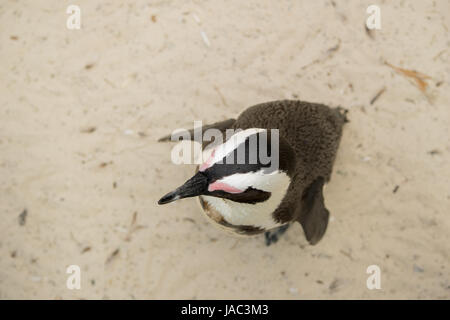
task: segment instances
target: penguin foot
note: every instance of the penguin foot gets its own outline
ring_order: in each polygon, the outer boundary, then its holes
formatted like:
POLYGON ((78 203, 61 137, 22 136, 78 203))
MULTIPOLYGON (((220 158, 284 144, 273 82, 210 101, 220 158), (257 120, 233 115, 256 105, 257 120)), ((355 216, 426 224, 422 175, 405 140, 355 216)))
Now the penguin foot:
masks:
POLYGON ((338 107, 336 108, 341 118, 343 119, 344 123, 346 123, 350 122, 348 118, 347 119, 348 110, 344 108, 340 107, 338 107))
POLYGON ((264 233, 265 237, 265 242, 266 246, 270 246, 272 244, 276 243, 281 235, 284 234, 289 227, 289 224, 287 224, 271 230, 270 230, 264 233))

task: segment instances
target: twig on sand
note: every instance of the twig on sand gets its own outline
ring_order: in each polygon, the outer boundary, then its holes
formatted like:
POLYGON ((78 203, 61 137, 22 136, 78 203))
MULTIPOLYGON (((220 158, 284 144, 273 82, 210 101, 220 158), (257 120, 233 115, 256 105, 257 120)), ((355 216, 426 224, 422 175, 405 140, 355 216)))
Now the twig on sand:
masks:
POLYGON ((207 47, 210 47, 210 42, 205 32, 202 30, 200 33, 202 38, 204 42, 207 47))
POLYGON ((371 99, 370 104, 371 105, 373 105, 386 90, 386 87, 384 87, 380 90, 379 90, 377 94, 371 99))
POLYGON ((111 263, 112 260, 119 254, 120 250, 119 248, 118 248, 114 250, 108 257, 105 262, 106 265, 110 263, 111 263))
POLYGON ((412 70, 405 69, 398 67, 395 66, 387 62, 385 62, 385 64, 393 69, 397 72, 407 77, 414 79, 416 85, 419 89, 421 92, 426 93, 426 92, 428 85, 426 82, 427 79, 431 79, 431 77, 422 73, 412 70))
POLYGON ((323 62, 333 57, 336 52, 340 49, 341 41, 342 40, 338 39, 338 43, 334 46, 327 49, 324 55, 320 58, 315 59, 315 60, 308 64, 304 65, 301 69, 303 70, 314 64, 318 63, 323 62))
POLYGON ((228 105, 225 99, 225 98, 218 87, 216 86, 214 86, 214 88, 220 97, 222 102, 224 106, 228 107, 228 105))
POLYGON ((393 190, 392 192, 395 194, 398 190, 399 189, 399 185, 396 185, 393 190))
POLYGON ((130 242, 132 233, 136 231, 147 227, 143 225, 136 225, 137 219, 137 212, 134 212, 133 214, 131 223, 126 236, 124 240, 128 242, 129 240, 130 242))

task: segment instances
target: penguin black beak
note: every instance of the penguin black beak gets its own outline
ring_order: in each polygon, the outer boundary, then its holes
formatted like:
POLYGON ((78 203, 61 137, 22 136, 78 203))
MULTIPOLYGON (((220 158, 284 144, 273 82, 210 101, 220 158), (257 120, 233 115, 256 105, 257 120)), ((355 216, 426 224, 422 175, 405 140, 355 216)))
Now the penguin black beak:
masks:
POLYGON ((193 197, 198 196, 204 193, 207 189, 208 183, 207 178, 203 172, 197 172, 193 177, 188 180, 181 186, 175 190, 167 194, 161 198, 158 202, 159 205, 165 204, 184 198, 193 197))

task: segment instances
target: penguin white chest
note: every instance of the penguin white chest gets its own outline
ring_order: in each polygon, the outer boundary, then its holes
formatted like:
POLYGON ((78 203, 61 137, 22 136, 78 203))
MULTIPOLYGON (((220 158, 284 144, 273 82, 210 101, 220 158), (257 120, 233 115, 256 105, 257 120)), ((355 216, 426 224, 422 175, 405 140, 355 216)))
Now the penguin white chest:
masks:
POLYGON ((266 201, 254 203, 243 203, 223 198, 203 195, 199 197, 200 203, 207 217, 227 230, 237 234, 248 235, 256 234, 284 225, 275 220, 273 214, 283 199, 289 184, 289 180, 287 176, 270 188, 271 195, 266 201))
POLYGON ((206 215, 212 220, 229 231, 243 235, 250 235, 260 233, 282 225, 282 224, 275 221, 272 214, 276 207, 272 210, 257 210, 249 206, 255 206, 257 205, 237 203, 239 204, 232 203, 233 201, 225 199, 207 196, 200 196, 200 201, 206 215))

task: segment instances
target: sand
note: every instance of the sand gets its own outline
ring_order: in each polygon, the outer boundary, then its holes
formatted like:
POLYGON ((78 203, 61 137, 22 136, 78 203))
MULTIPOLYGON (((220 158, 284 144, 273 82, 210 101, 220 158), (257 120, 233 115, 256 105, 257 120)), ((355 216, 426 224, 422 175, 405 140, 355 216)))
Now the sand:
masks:
POLYGON ((448 299, 450 295, 449 255, 450 251, 450 144, 449 140, 450 100, 449 1, 380 1, 381 29, 367 33, 364 26, 370 1, 86 1, 75 1, 81 7, 81 30, 66 29, 66 6, 72 2, 54 1, 4 1, 0 6, 0 299, 46 299, 183 299, 251 298, 256 299, 448 299), (276 245, 266 247, 262 236, 245 239, 230 236, 206 221, 194 198, 159 207, 156 200, 192 176, 195 165, 173 165, 169 157, 173 144, 158 144, 156 139, 178 128, 192 128, 194 119, 208 123, 236 116, 248 106, 277 99, 298 99, 348 108, 350 122, 346 126, 330 183, 325 188, 325 202, 332 215, 326 235, 317 246, 307 246, 300 225, 294 225, 276 245), (366 283, 369 265, 378 265, 381 271, 381 289, 368 290, 366 283), (66 268, 77 264, 81 271, 81 289, 68 289, 66 268), (417 81, 392 67, 415 70, 431 78, 417 81), (376 101, 369 103, 384 88, 376 101))

